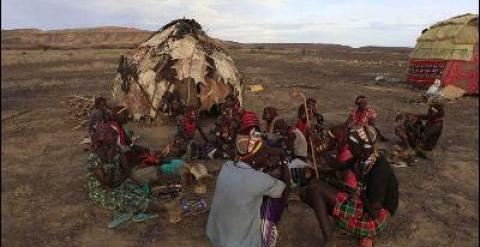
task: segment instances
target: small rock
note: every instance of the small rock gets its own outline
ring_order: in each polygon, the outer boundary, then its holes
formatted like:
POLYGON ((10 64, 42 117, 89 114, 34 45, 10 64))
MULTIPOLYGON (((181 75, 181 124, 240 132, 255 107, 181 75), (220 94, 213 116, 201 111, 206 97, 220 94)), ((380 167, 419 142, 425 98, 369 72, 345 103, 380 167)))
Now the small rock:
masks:
POLYGON ((383 75, 377 74, 376 78, 375 76, 375 81, 384 81, 385 79, 383 75))
POLYGON ((413 232, 416 232, 418 230, 418 226, 414 223, 411 223, 410 227, 413 232))

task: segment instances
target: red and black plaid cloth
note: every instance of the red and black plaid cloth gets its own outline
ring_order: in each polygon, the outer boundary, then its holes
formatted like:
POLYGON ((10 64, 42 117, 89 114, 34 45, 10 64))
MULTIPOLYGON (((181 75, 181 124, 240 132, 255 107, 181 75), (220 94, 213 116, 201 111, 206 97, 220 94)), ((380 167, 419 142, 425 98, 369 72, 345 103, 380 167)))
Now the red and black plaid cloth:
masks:
POLYGON ((343 192, 338 192, 336 199, 336 204, 333 210, 333 215, 335 218, 336 224, 343 229, 359 237, 375 237, 384 230, 391 216, 389 212, 385 209, 380 210, 376 218, 371 218, 369 214, 364 210, 361 198, 357 196, 350 196, 343 192))

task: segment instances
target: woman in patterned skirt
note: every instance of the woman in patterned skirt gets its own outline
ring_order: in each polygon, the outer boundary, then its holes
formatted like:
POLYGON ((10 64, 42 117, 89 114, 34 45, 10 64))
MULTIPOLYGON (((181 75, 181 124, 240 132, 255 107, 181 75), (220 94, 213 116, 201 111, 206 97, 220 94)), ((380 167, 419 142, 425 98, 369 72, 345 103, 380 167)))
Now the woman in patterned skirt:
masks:
POLYGON ((95 133, 92 139, 92 152, 89 156, 87 163, 87 168, 89 172, 87 176, 88 184, 88 197, 98 205, 110 210, 125 212, 142 212, 146 210, 150 202, 148 196, 144 193, 143 189, 128 178, 126 170, 129 169, 125 156, 121 151, 117 143, 117 133, 109 124, 98 124, 95 130, 95 133))

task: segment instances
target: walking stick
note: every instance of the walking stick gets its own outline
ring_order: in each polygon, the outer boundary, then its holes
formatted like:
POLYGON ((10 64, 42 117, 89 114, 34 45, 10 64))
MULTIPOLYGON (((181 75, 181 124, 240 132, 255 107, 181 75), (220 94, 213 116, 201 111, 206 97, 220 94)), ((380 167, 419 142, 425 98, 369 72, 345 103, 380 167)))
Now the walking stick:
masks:
MULTIPOLYGON (((300 96, 303 98, 305 110, 307 124, 310 128, 309 113, 308 115, 307 101, 305 95, 301 92, 295 89, 293 91, 293 97, 300 96)), ((309 135, 309 140, 310 146, 312 153, 312 157, 314 165, 316 178, 319 178, 319 174, 316 159, 315 148, 314 148, 312 139, 309 135)))

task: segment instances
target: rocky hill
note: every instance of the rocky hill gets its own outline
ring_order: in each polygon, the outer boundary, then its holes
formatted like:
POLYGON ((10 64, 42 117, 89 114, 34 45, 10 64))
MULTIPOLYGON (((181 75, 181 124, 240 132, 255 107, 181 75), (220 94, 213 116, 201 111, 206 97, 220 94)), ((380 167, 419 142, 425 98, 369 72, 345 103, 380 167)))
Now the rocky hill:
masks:
POLYGON ((56 49, 89 48, 132 48, 147 38, 152 32, 133 28, 113 27, 100 27, 96 28, 74 29, 46 31, 35 29, 2 30, 1 37, 1 45, 2 49, 47 49, 51 48, 56 49))

